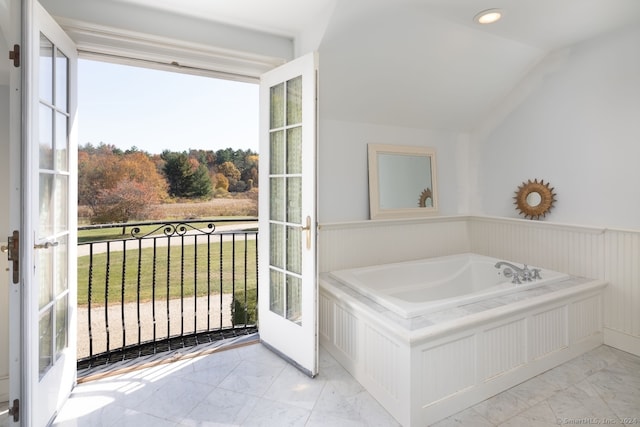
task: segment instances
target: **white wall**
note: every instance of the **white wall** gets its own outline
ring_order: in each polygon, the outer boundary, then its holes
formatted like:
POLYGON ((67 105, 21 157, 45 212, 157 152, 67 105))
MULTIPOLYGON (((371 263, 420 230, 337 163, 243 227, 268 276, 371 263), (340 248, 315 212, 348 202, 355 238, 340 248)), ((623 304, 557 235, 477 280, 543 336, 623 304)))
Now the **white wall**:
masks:
POLYGON ((502 113, 501 121, 491 131, 481 130, 471 137, 472 151, 471 163, 475 164, 477 178, 469 181, 470 194, 479 196, 472 199, 472 211, 493 216, 517 217, 512 198, 518 186, 529 179, 543 179, 554 187, 558 201, 546 219, 558 222, 586 225, 640 229, 640 199, 638 195, 640 148, 640 26, 635 26, 572 47, 562 52, 555 52, 524 80, 519 90, 509 102, 514 107, 509 114, 502 113))
POLYGON ((424 146, 435 148, 437 164, 437 182, 439 194, 439 212, 443 215, 459 214, 458 192, 465 192, 466 180, 462 181, 466 174, 466 170, 460 170, 466 163, 466 150, 458 150, 459 146, 464 146, 464 142, 456 135, 450 132, 442 132, 400 127, 376 125, 321 119, 319 129, 318 158, 319 163, 318 186, 319 210, 318 214, 320 223, 364 220, 369 219, 367 143, 424 146))

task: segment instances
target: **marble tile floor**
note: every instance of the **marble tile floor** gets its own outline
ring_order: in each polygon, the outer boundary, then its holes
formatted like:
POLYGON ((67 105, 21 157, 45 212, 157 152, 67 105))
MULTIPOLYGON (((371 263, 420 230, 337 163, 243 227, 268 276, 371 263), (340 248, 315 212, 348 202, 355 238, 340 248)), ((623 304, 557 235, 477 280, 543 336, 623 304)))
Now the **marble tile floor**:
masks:
MULTIPOLYGON (((306 377, 261 345, 254 344, 199 357, 143 369, 79 384, 53 424, 57 427, 78 426, 278 426, 398 426, 397 422, 326 352, 321 350, 321 373, 313 380, 306 377)), ((607 346, 601 346, 596 349, 435 424, 436 427, 461 426, 513 426, 594 425, 640 425, 640 358, 607 346)), ((5 406, 0 406, 0 427, 8 426, 5 406)))

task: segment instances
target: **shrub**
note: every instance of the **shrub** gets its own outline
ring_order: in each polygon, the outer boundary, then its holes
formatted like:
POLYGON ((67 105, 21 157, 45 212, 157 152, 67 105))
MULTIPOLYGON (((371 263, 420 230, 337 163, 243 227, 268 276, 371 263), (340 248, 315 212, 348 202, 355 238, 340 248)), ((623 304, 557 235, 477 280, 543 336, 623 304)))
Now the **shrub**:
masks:
POLYGON ((233 325, 257 325, 257 319, 258 310, 257 303, 257 290, 253 289, 247 294, 243 291, 236 291, 231 304, 231 316, 233 325), (246 307, 245 304, 245 294, 246 296, 246 307))

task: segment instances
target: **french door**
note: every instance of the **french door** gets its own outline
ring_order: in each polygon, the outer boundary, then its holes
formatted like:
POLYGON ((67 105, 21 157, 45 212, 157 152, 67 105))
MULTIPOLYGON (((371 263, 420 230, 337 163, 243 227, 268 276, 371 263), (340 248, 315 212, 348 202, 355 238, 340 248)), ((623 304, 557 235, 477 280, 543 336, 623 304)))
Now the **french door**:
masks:
POLYGON ((262 165, 260 169, 259 250, 260 256, 259 279, 259 328, 261 340, 311 377, 318 373, 316 254, 316 87, 317 63, 315 54, 308 54, 262 75, 260 89, 260 156, 262 165))
MULTIPOLYGON (((74 44, 37 1, 24 0, 22 7, 23 39, 22 106, 24 119, 21 135, 21 203, 11 209, 20 209, 20 270, 21 308, 20 319, 11 318, 13 330, 18 319, 22 324, 19 348, 11 347, 12 359, 21 351, 20 412, 20 424, 38 427, 48 425, 70 393, 76 378, 76 348, 75 315, 76 287, 77 150, 75 141, 77 52, 74 44)), ((17 395, 12 387, 12 400, 17 395)))

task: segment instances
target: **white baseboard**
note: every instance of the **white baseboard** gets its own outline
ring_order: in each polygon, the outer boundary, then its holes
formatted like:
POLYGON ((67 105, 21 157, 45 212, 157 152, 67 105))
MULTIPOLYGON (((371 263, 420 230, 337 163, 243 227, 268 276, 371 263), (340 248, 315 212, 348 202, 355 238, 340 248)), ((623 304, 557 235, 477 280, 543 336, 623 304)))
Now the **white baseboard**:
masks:
POLYGON ((635 355, 640 356, 640 337, 634 336, 621 332, 612 329, 604 328, 604 344, 614 347, 618 349, 635 355))

